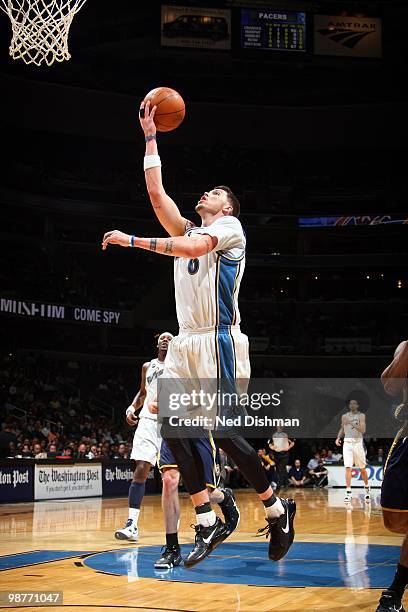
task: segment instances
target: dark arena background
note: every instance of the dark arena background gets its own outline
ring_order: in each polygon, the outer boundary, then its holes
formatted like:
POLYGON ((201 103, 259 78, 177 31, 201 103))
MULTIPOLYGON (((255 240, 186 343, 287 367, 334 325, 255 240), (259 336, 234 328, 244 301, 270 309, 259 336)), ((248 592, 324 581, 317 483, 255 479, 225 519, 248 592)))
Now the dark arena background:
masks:
MULTIPOLYGON (((10 58, 11 24, 5 12, 0 14, 1 140, 2 144, 0 290, 0 534, 1 606, 37 610, 43 605, 70 610, 270 611, 399 610, 408 572, 406 528, 390 530, 384 526, 380 498, 386 458, 401 424, 393 416, 402 396, 384 394, 379 378, 408 331, 408 144, 406 87, 408 4, 397 0, 350 2, 255 0, 156 2, 88 0, 73 20, 69 35, 70 60, 39 66, 10 58), (202 224, 194 209, 203 192, 228 184, 241 201, 240 219, 247 238, 246 269, 240 292, 241 329, 249 338, 252 377, 286 390, 296 381, 307 380, 320 399, 310 407, 303 394, 286 407, 285 418, 307 416, 304 430, 283 423, 290 447, 279 446, 279 423, 247 433, 272 486, 283 497, 293 497, 297 504, 295 541, 287 556, 277 563, 269 562, 265 537, 255 537, 265 518, 261 503, 236 465, 224 455, 218 457, 217 471, 222 485, 233 489, 242 516, 238 529, 204 563, 190 569, 180 566, 161 571, 153 566, 166 539, 161 500, 162 480, 156 465, 149 474, 140 514, 138 541, 118 540, 114 534, 126 524, 134 463, 130 459, 134 429, 126 423, 125 412, 139 389, 142 364, 157 357, 157 336, 164 331, 178 334, 174 294, 173 259, 140 249, 100 248, 105 231, 117 229, 137 236, 166 237, 150 205, 143 169, 145 144, 137 113, 145 94, 159 85, 180 91, 186 105, 186 118, 175 131, 157 134, 165 189, 187 218, 202 224), (348 400, 357 397, 368 424, 364 436, 370 492, 367 499, 359 466, 352 467, 352 496, 347 500, 343 448, 335 443, 348 400), (393 601, 380 596, 390 586, 393 601)), ((179 537, 183 557, 194 544, 194 511, 182 479, 179 485, 181 516, 179 537)), ((408 499, 394 507, 407 515, 408 499)))

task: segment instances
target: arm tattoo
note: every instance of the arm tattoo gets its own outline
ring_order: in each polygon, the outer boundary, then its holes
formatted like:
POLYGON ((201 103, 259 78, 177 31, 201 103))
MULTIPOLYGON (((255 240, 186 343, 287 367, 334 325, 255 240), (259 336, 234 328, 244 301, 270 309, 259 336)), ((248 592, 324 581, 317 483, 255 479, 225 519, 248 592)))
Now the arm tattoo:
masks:
POLYGON ((152 251, 156 251, 157 245, 157 239, 153 238, 150 241, 150 250, 152 251))
POLYGON ((173 252, 173 241, 169 240, 171 241, 166 241, 165 246, 165 253, 169 253, 169 254, 173 252))

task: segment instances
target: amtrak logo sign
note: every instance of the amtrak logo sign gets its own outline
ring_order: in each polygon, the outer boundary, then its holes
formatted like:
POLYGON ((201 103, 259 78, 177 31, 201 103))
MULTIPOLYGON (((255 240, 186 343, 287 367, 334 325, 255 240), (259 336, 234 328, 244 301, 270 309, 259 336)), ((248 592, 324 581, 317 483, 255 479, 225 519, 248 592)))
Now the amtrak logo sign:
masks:
POLYGON ((381 19, 373 18, 363 18, 336 16, 315 15, 314 22, 314 50, 316 55, 331 55, 361 57, 381 57, 382 53, 381 40, 381 19))

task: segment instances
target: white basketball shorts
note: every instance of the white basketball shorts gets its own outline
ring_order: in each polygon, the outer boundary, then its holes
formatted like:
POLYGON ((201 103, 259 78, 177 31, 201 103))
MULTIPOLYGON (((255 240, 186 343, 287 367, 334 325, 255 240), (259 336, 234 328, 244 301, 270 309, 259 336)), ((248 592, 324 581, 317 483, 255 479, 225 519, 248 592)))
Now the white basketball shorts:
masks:
POLYGON ((366 467, 366 452, 362 441, 344 441, 343 446, 343 454, 344 466, 350 468, 354 467, 362 469, 366 467))
POLYGON ((158 424, 157 420, 146 417, 141 417, 137 428, 134 435, 132 450, 130 458, 137 461, 138 460, 149 462, 152 466, 156 465, 157 458, 161 445, 161 436, 159 435, 158 424))

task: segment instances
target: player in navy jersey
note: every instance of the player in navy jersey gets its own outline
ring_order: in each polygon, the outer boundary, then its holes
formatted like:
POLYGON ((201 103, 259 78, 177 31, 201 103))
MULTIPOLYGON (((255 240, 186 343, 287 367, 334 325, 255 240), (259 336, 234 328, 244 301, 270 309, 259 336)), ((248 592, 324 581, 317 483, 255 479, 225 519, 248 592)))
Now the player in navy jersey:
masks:
POLYGON ((396 408, 395 417, 403 424, 398 432, 389 452, 384 469, 384 474, 381 495, 381 502, 384 524, 391 532, 405 535, 401 548, 400 559, 394 579, 390 587, 383 592, 376 612, 404 612, 402 598, 408 582, 408 388, 407 383, 408 361, 408 341, 402 341, 396 349, 393 360, 383 373, 381 379, 386 392, 395 397, 402 395, 402 403, 396 408))

